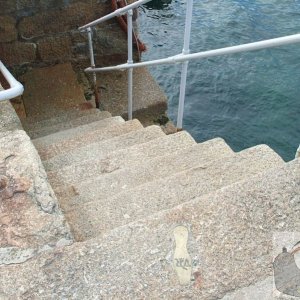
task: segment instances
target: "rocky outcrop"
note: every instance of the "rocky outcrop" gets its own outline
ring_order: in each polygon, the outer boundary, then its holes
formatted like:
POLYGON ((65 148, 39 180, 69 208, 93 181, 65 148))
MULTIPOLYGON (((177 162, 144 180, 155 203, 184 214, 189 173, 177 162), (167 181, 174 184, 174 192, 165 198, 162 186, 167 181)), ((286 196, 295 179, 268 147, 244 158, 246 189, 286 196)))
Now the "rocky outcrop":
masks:
MULTIPOLYGON (((3 101, 1 102, 0 103, 0 133, 11 130, 22 129, 23 129, 20 121, 14 109, 9 101, 3 101)), ((0 85, 0 89, 1 91, 1 87, 0 85)))
POLYGON ((72 243, 73 239, 68 227, 63 216, 60 211, 57 200, 49 184, 38 154, 26 133, 20 129, 13 131, 7 131, 0 133, 0 143, 1 147, 0 158, 0 264, 11 264, 24 262, 39 252, 48 250, 54 247, 67 245, 72 243))

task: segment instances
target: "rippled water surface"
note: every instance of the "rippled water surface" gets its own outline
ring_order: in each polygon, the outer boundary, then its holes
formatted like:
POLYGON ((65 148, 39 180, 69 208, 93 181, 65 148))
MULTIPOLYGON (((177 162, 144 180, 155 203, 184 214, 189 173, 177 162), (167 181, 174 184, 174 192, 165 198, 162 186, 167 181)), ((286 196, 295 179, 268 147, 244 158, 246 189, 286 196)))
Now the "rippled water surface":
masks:
MULTIPOLYGON (((186 98, 184 120, 184 128, 188 130, 198 142, 204 141, 215 137, 222 137, 236 151, 261 143, 268 144, 286 160, 292 159, 300 142, 300 44, 242 54, 237 54, 190 62, 186 98)), ((300 1, 280 0, 194 0, 193 27, 191 41, 191 52, 195 52, 263 40, 291 34, 300 33, 300 1)), ((185 16, 185 1, 158 0, 153 1, 142 9, 140 15, 140 38, 148 45, 148 51, 143 56, 143 60, 162 58, 182 51, 185 16)), ((169 98, 169 115, 172 120, 176 121, 179 92, 180 65, 151 67, 150 70, 169 98)))

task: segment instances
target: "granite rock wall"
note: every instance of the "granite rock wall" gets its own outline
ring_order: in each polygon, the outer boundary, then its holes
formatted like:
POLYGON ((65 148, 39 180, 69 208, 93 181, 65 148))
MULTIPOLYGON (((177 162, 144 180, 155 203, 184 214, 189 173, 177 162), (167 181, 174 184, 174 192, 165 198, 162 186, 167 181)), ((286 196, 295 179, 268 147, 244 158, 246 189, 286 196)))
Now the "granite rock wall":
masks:
MULTIPOLYGON (((89 0, 85 1, 75 0, 0 0, 0 58, 8 67, 25 65, 34 66, 43 66, 52 65, 57 63, 70 62, 75 66, 85 67, 89 65, 88 52, 87 37, 85 33, 80 33, 77 28, 112 11, 110 1, 106 0, 89 0)), ((120 28, 115 20, 110 20, 94 29, 94 45, 97 65, 104 65, 126 61, 127 54, 126 35, 120 28)))
MULTIPOLYGON (((1 117, 0 124, 0 230, 0 265, 18 264, 27 260, 39 253, 53 248, 69 245, 74 241, 68 225, 59 207, 58 201, 48 181, 47 176, 37 151, 31 141, 23 129, 19 119, 9 101, 0 101, 0 113, 1 117)), ((0 292, 0 299, 2 299, 0 292)))

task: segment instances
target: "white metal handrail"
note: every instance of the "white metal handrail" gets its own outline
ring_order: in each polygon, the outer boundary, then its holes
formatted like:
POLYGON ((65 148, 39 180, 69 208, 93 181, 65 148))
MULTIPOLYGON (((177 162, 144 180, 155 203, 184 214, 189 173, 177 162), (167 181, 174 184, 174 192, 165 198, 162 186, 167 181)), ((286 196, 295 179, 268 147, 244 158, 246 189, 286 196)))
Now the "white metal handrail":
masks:
MULTIPOLYGON (((133 24, 132 20, 133 16, 133 10, 141 5, 151 1, 152 0, 139 0, 123 8, 118 9, 111 13, 107 15, 85 25, 79 28, 80 31, 86 31, 88 35, 88 40, 90 56, 91 69, 95 69, 95 61, 93 47, 92 32, 91 28, 114 17, 123 15, 123 14, 127 13, 127 25, 128 47, 128 55, 127 64, 129 65, 133 64, 133 50, 132 48, 133 36, 132 32, 133 28, 133 24)), ((128 76, 128 119, 132 120, 133 93, 133 68, 129 67, 128 76)), ((95 92, 96 106, 98 109, 100 105, 98 98, 97 85, 97 81, 96 72, 91 70, 91 73, 93 73, 93 83, 95 92)))
POLYGON ((145 62, 135 63, 131 65, 127 64, 122 64, 114 66, 108 67, 99 68, 91 69, 90 67, 85 69, 86 72, 103 72, 110 71, 123 70, 131 68, 136 68, 148 66, 152 66, 164 64, 174 64, 181 63, 187 61, 199 59, 209 58, 209 57, 225 55, 252 51, 265 49, 275 47, 296 43, 300 43, 300 34, 293 35, 262 41, 234 46, 227 47, 213 50, 205 51, 189 54, 183 54, 181 53, 167 58, 148 61, 145 62))
POLYGON ((300 144, 296 152, 295 158, 299 158, 300 160, 300 144))
POLYGON ((24 88, 22 84, 14 78, 14 77, 5 66, 0 60, 0 71, 3 75, 5 79, 8 83, 10 85, 10 89, 0 90, 0 101, 8 100, 19 96, 23 94, 24 88))
MULTIPOLYGON (((133 63, 132 56, 132 10, 150 1, 151 0, 139 0, 132 4, 118 10, 79 28, 79 30, 83 30, 87 29, 89 36, 89 41, 91 65, 90 68, 85 69, 86 72, 94 74, 94 81, 96 84, 96 73, 100 72, 122 70, 128 69, 128 118, 132 120, 132 90, 133 86, 132 77, 133 69, 135 68, 165 64, 175 64, 182 63, 179 103, 177 121, 177 128, 181 130, 183 123, 183 117, 185 96, 188 65, 190 60, 202 59, 217 56, 259 50, 297 43, 300 43, 300 34, 298 34, 245 44, 206 51, 199 52, 190 54, 190 41, 191 27, 193 8, 193 0, 187 0, 187 5, 185 27, 184 40, 182 53, 166 58, 143 62, 133 63), (128 59, 127 63, 109 67, 96 68, 95 66, 93 48, 91 34, 91 27, 101 23, 111 18, 125 14, 127 12, 128 36, 128 59)), ((300 145, 297 154, 299 157, 300 149, 300 145)))
POLYGON ((118 9, 113 12, 98 19, 83 26, 79 27, 79 30, 82 31, 95 26, 106 21, 115 17, 120 16, 125 14, 129 11, 134 9, 146 3, 152 1, 150 0, 139 0, 122 8, 118 9))

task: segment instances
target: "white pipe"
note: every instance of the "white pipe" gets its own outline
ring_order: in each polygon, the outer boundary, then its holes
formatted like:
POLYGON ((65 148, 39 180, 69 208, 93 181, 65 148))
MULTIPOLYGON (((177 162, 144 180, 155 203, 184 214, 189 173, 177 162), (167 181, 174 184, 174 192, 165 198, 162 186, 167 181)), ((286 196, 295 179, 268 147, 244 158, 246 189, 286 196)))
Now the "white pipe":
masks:
POLYGON ((92 35, 92 31, 90 27, 87 29, 88 37, 88 41, 89 49, 90 57, 91 67, 95 67, 94 53, 93 48, 92 35))
POLYGON ((182 129, 183 127, 183 118, 184 108, 186 89, 186 85, 188 69, 188 61, 187 61, 182 64, 181 78, 180 87, 179 101, 178 106, 177 122, 176 125, 177 129, 182 129))
POLYGON ((181 54, 162 59, 155 60, 137 63, 131 65, 125 64, 109 67, 100 68, 96 68, 93 70, 90 68, 85 69, 86 72, 101 72, 117 70, 123 70, 131 68, 135 68, 165 64, 172 64, 181 63, 187 61, 206 58, 211 57, 231 54, 259 50, 297 43, 300 43, 300 34, 293 35, 267 40, 246 44, 235 46, 228 47, 219 49, 206 51, 190 54, 185 55, 181 54))
POLYGON ((94 26, 98 24, 106 21, 114 17, 122 15, 128 12, 128 11, 138 7, 146 3, 152 1, 150 0, 139 0, 125 7, 118 9, 111 13, 96 20, 78 28, 81 31, 94 26))
MULTIPOLYGON (((183 120, 184 106, 186 90, 186 86, 188 67, 188 61, 184 61, 182 67, 181 79, 180 88, 179 103, 178 107, 177 126, 178 129, 182 129, 183 124, 183 120)), ((193 0, 188 0, 187 3, 186 18, 185 23, 184 44, 182 52, 183 55, 189 54, 190 50, 190 44, 191 26, 192 22, 193 4, 193 0)))
POLYGON ((299 158, 300 160, 300 144, 298 148, 299 149, 297 149, 295 157, 296 159, 299 158))
POLYGON ((8 100, 19 96, 23 94, 24 90, 24 88, 22 84, 16 80, 13 76, 4 65, 0 60, 0 71, 3 75, 10 86, 10 88, 2 91, 1 89, 0 94, 0 101, 8 100))
POLYGON ((190 50, 189 48, 190 46, 190 39, 192 23, 193 5, 193 0, 187 0, 187 7, 186 14, 185 27, 184 40, 184 44, 182 53, 185 54, 189 54, 190 50))
MULTIPOLYGON (((133 65, 133 33, 132 35, 133 26, 132 19, 133 13, 132 9, 127 12, 127 23, 128 47, 128 59, 127 63, 130 65, 133 65)), ((131 67, 128 72, 128 120, 132 120, 133 104, 133 70, 131 67)))
MULTIPOLYGON (((95 69, 95 61, 93 47, 92 35, 92 31, 90 27, 87 29, 88 37, 88 41, 90 57, 91 68, 95 69)), ((96 72, 93 72, 93 80, 94 86, 96 85, 97 81, 96 72)))

